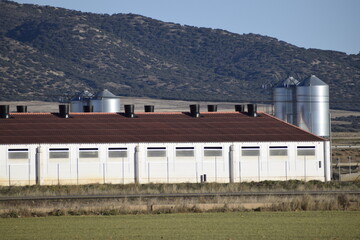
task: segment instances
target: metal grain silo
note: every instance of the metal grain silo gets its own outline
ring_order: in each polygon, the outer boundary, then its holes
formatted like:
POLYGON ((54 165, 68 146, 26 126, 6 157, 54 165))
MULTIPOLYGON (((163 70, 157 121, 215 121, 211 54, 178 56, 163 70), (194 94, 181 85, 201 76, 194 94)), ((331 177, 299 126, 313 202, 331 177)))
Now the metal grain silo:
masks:
POLYGON ((91 99, 94 95, 88 91, 86 90, 79 94, 71 100, 71 112, 84 112, 84 107, 86 107, 90 106, 90 103, 91 99))
POLYGON ((329 105, 329 86, 321 80, 314 75, 313 75, 308 78, 303 80, 296 88, 297 112, 297 125, 301 128, 305 130, 309 131, 316 135, 324 137, 329 137, 330 124, 329 105))
POLYGON ((274 87, 273 92, 273 96, 275 115, 278 118, 291 124, 296 125, 297 121, 296 106, 296 87, 299 83, 299 81, 292 77, 290 77, 280 82, 274 87))
POLYGON ((98 92, 95 96, 91 101, 91 105, 93 106, 93 111, 96 112, 120 112, 120 105, 121 107, 120 97, 117 96, 112 93, 106 89, 105 90, 98 92))

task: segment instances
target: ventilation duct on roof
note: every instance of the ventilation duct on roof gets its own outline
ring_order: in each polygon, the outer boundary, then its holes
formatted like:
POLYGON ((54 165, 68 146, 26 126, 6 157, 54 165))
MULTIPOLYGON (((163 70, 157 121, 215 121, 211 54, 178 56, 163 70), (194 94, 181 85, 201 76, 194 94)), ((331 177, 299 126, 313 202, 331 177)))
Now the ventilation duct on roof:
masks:
POLYGON ((235 105, 235 111, 242 113, 246 112, 245 111, 245 105, 235 105))
POLYGON ((16 105, 17 112, 20 113, 26 113, 27 111, 27 106, 25 105, 18 105, 17 107, 16 105))
POLYGON ((154 112, 154 105, 145 105, 144 107, 144 111, 147 112, 154 112))
POLYGON ((134 105, 124 105, 125 112, 125 116, 130 118, 134 118, 135 117, 134 112, 134 105))
POLYGON ((10 118, 9 113, 9 105, 0 105, 0 118, 10 118))
POLYGON ((59 105, 59 116, 62 118, 69 118, 69 112, 70 108, 69 105, 59 105))
POLYGON ((217 112, 217 105, 207 105, 208 112, 217 112))
POLYGON ((255 104, 249 104, 247 105, 248 109, 248 115, 252 117, 257 117, 257 105, 255 104))
POLYGON ((200 117, 200 105, 198 104, 192 104, 194 105, 190 105, 190 113, 192 117, 196 117, 196 118, 200 117))
POLYGON ((83 106, 83 112, 93 112, 94 107, 92 105, 90 106, 83 106))

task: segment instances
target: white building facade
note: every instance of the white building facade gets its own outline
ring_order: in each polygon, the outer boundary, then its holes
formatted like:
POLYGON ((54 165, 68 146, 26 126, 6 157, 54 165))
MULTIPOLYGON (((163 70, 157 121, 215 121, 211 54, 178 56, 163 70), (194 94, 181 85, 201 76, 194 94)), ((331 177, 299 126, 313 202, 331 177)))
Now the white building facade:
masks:
POLYGON ((42 185, 106 183, 118 184, 139 183, 181 183, 185 182, 198 183, 202 181, 227 183, 232 182, 258 181, 269 180, 311 180, 330 181, 330 145, 328 141, 286 142, 281 142, 227 142, 139 143, 51 144, 22 144, 0 145, 0 185, 4 186, 15 185, 29 185, 38 184, 42 185))

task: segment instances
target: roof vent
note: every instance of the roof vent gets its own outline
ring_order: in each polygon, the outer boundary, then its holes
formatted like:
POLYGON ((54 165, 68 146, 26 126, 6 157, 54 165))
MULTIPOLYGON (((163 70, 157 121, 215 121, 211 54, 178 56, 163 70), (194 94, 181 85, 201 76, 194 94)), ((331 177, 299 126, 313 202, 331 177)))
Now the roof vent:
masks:
POLYGON ((9 105, 0 105, 0 118, 10 118, 9 113, 9 105))
POLYGON ((25 105, 18 105, 17 107, 16 105, 17 112, 20 113, 26 113, 27 111, 27 106, 25 105))
POLYGON ((93 112, 94 106, 90 105, 92 106, 87 105, 89 106, 83 106, 83 112, 93 112))
POLYGON ((192 104, 194 105, 190 105, 190 113, 192 117, 196 117, 196 118, 200 117, 200 105, 198 104, 192 104))
POLYGON ((125 112, 125 116, 130 118, 134 118, 135 117, 134 112, 134 107, 135 109, 134 105, 124 105, 125 112))
POLYGON ((207 105, 208 112, 217 112, 217 105, 207 105))
POLYGON ((257 105, 255 104, 249 104, 247 105, 248 109, 248 115, 252 117, 257 117, 257 105))
POLYGON ((245 111, 245 105, 235 105, 235 111, 242 113, 246 112, 245 111))
POLYGON ((144 111, 147 112, 154 112, 154 105, 145 105, 144 107, 144 111))
POLYGON ((69 112, 70 108, 69 105, 59 105, 59 116, 62 118, 69 118, 69 112))

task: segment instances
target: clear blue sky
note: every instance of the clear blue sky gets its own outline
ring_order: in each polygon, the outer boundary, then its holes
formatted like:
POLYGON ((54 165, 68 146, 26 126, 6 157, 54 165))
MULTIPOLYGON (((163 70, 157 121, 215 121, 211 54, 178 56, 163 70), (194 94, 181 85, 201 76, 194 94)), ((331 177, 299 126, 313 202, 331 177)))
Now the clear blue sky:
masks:
POLYGON ((20 3, 28 3, 53 6, 95 13, 133 13, 153 18, 161 21, 178 23, 193 26, 223 29, 235 33, 254 33, 277 38, 300 47, 339 51, 351 54, 356 54, 360 52, 360 0, 101 0, 14 0, 20 3))

